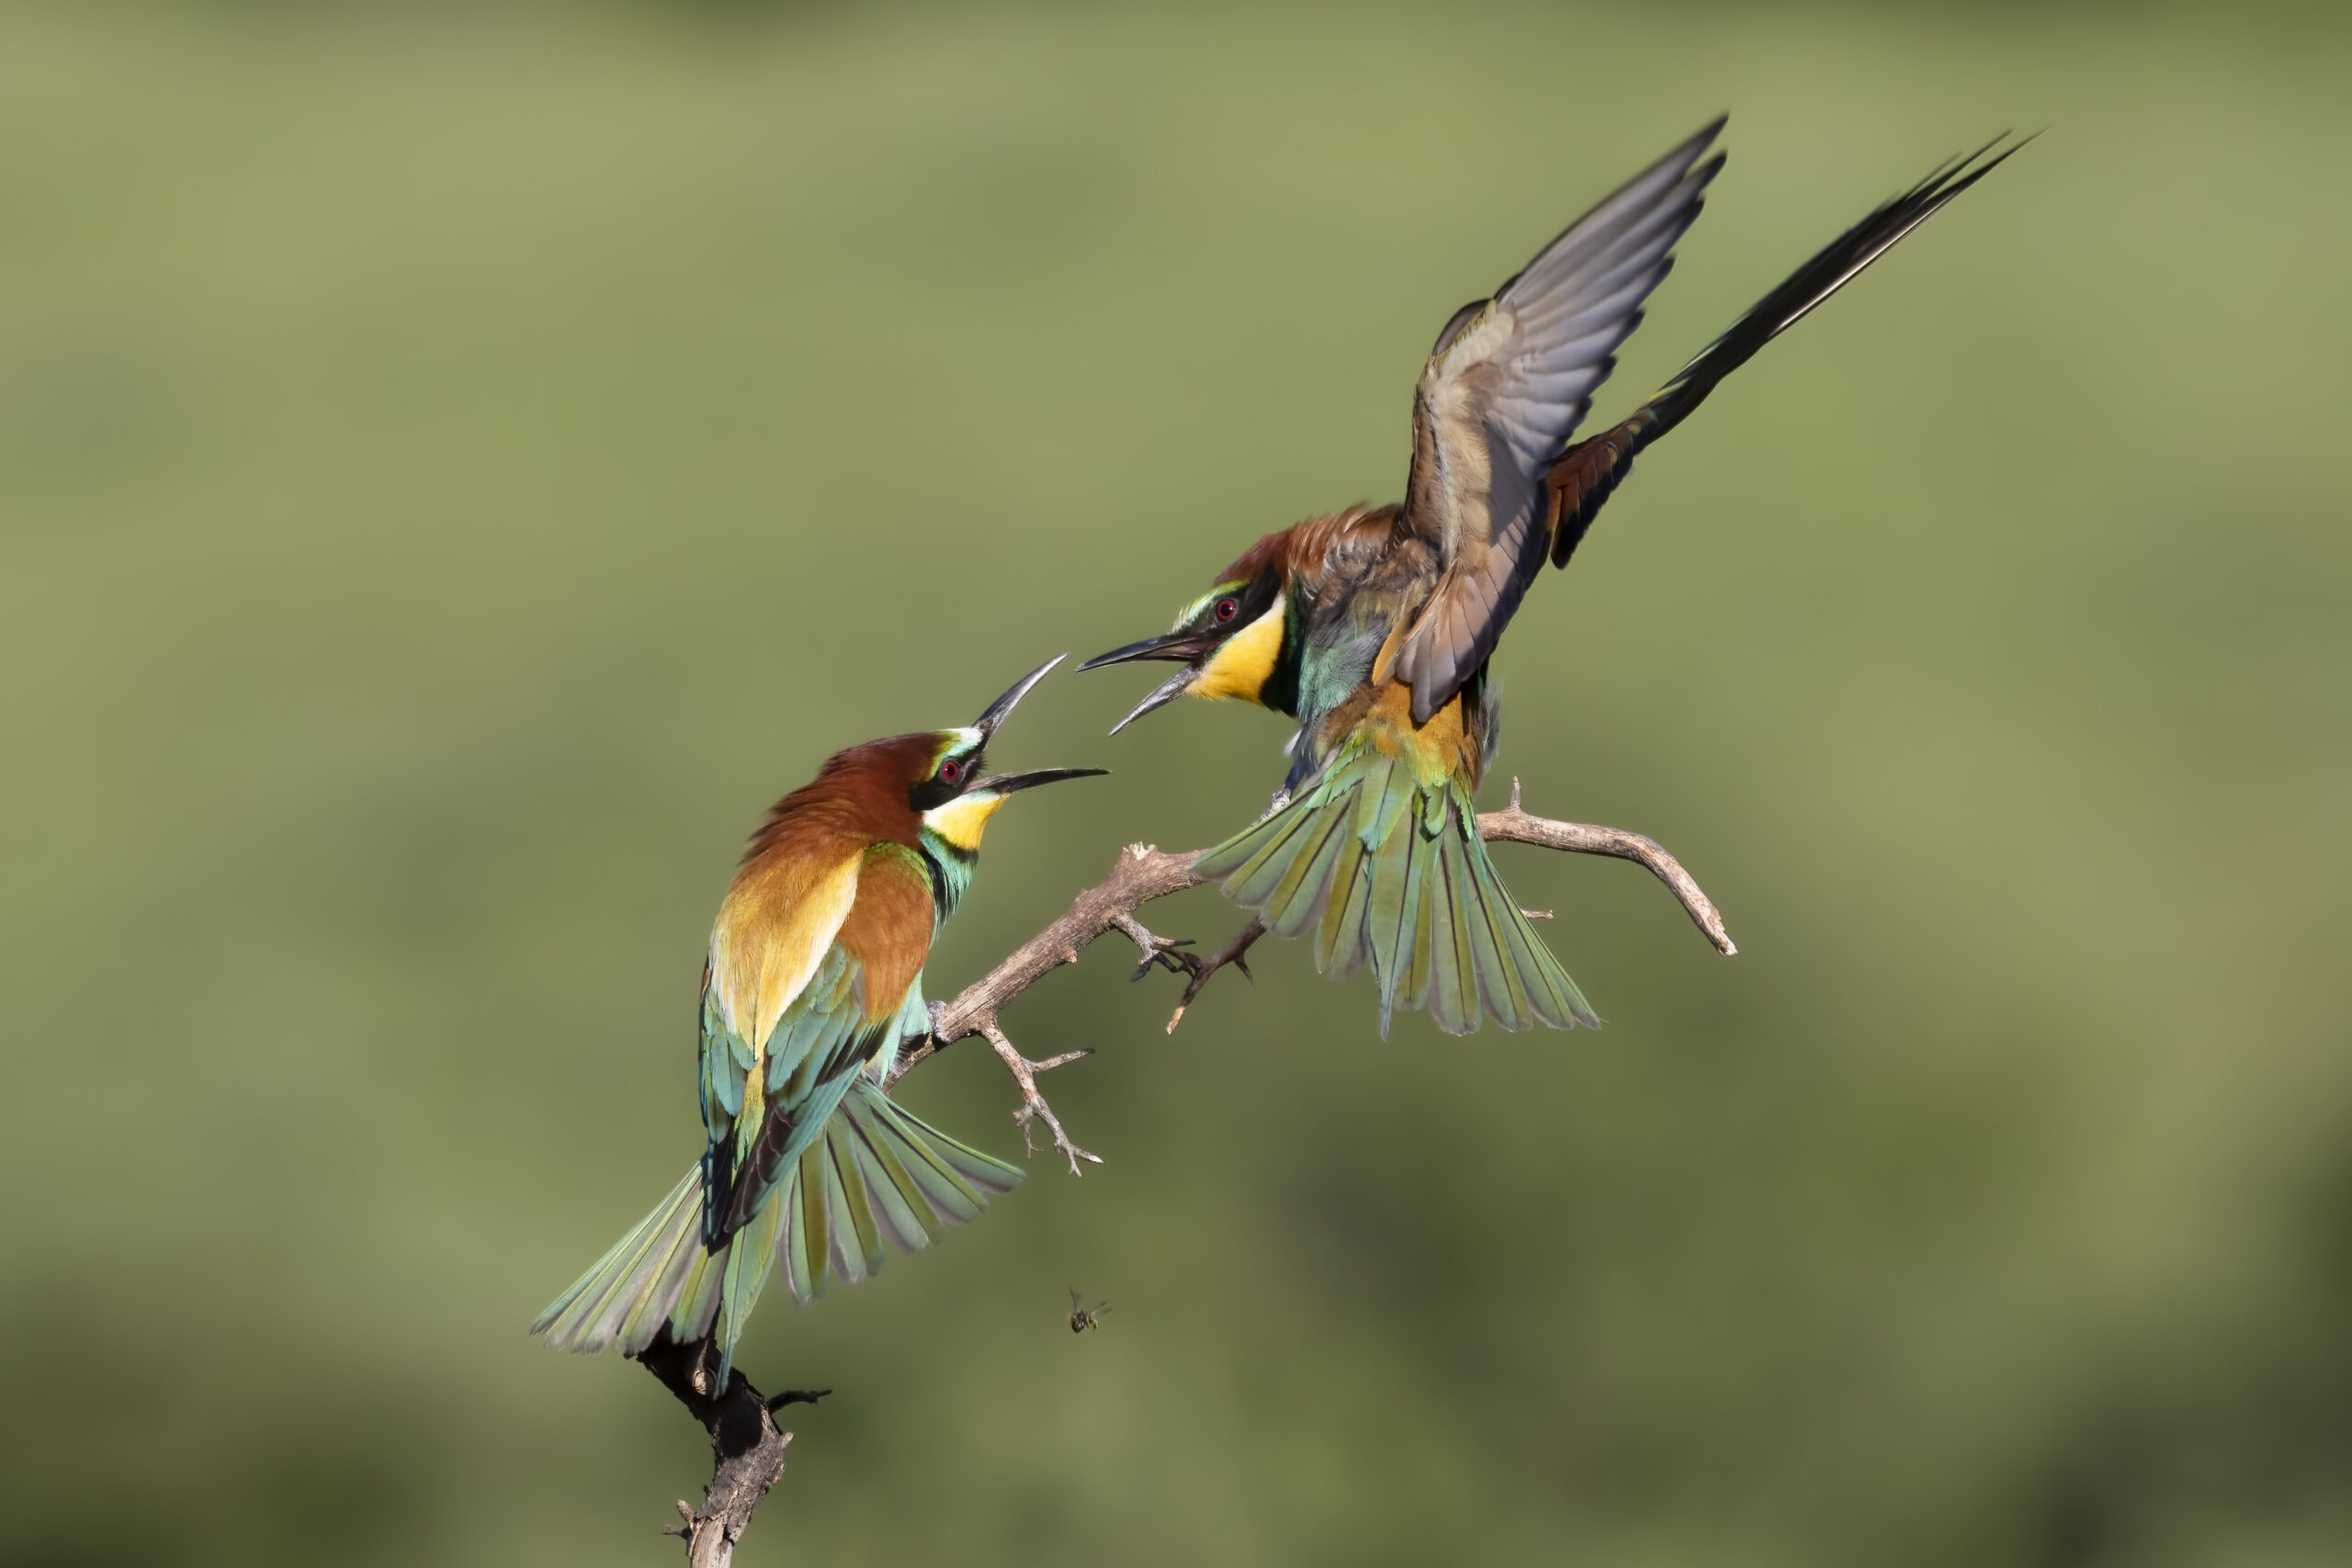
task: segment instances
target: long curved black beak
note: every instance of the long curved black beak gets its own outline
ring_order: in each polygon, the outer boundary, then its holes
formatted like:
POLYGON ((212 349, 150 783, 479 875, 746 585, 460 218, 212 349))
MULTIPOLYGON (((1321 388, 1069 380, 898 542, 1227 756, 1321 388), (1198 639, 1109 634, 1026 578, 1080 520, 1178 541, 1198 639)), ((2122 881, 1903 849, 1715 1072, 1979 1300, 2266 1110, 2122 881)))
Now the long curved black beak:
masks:
POLYGON ((1153 660, 1191 661, 1215 649, 1221 634, 1189 630, 1180 630, 1126 645, 1093 658, 1077 667, 1080 672, 1128 662, 1153 660))
POLYGON ((1056 656, 1027 674, 991 704, 971 727, 979 732, 984 740, 990 737, 1030 690, 1069 655, 1064 654, 1056 656))
MULTIPOLYGON (((1097 768, 1048 768, 985 777, 970 784, 967 794, 989 790, 1001 796, 1059 780, 1106 774, 1108 770, 1097 768)), ((971 726, 980 733, 984 744, 1031 689, 1069 656, 1057 655, 1027 674, 994 701, 971 726)))
POLYGON ((1152 691, 1125 716, 1113 726, 1108 734, 1114 736, 1135 720, 1172 702, 1185 694, 1198 674, 1197 667, 1187 663, 1152 691))
POLYGON ((1199 664, 1222 644, 1224 631, 1181 630, 1133 643, 1093 658, 1078 668, 1082 671, 1129 662, 1154 660, 1176 660, 1185 666, 1152 691, 1109 731, 1113 736, 1141 716, 1181 697, 1198 673, 1199 664))
POLYGON ((989 791, 1003 795, 1054 782, 1082 777, 1106 775, 1110 770, 1090 767, 1074 768, 1049 768, 984 777, 972 785, 972 793, 989 791))

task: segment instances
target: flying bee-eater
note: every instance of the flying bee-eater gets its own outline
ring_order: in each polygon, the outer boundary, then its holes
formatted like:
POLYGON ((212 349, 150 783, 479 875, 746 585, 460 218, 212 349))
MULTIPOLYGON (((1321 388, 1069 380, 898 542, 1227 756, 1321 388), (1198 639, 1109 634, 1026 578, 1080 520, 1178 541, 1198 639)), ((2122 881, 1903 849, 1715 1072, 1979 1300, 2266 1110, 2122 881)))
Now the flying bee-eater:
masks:
POLYGON ((912 1253, 1019 1182, 1022 1171, 958 1144, 897 1106, 882 1090, 902 1042, 930 1030, 921 975, 935 932, 969 887, 987 820, 1015 792, 1105 771, 1088 767, 986 775, 983 754, 1001 722, 1060 657, 1026 675, 968 727, 879 739, 834 754, 809 783, 777 801, 751 841, 715 921, 700 991, 699 1103, 707 1135, 704 1154, 662 1204, 541 1314, 531 1329, 559 1348, 639 1355, 666 1325, 674 1341, 716 1340, 722 1389, 741 1329, 774 1266, 780 1262, 794 1298, 806 1303, 833 1277, 854 1284, 882 1266, 885 1242, 912 1253))
POLYGON ((1379 986, 1384 1035, 1394 1007, 1428 1008, 1441 1030, 1469 1033, 1488 1015, 1507 1028, 1598 1026, 1584 998, 1501 884, 1476 829, 1473 796, 1496 744, 1497 707, 1487 668, 1503 630, 1546 561, 1563 567, 1638 453, 1676 427, 1731 373, 2009 155, 1988 144, 1882 205, 1798 268, 1621 423, 1577 444, 1569 441, 1690 225, 1724 157, 1708 152, 1724 120, 1717 118, 1567 227, 1491 297, 1462 307, 1440 332, 1415 391, 1406 500, 1316 517, 1260 539, 1181 613, 1173 631, 1102 654, 1080 668, 1161 659, 1182 664, 1112 731, 1182 695, 1250 701, 1297 719, 1289 773, 1271 812, 1194 863, 1257 918, 1210 966, 1235 959, 1263 931, 1292 939, 1314 931, 1317 967, 1343 974, 1368 961, 1379 986))

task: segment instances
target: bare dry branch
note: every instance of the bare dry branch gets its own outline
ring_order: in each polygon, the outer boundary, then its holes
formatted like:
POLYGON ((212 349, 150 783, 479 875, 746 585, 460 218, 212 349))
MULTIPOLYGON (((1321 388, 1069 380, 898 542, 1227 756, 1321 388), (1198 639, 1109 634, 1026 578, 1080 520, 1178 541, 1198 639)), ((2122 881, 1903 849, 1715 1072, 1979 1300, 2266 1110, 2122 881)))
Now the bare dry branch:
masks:
POLYGON ((1721 953, 1731 956, 1737 951, 1715 906, 1673 856, 1650 838, 1622 829, 1558 821, 1531 816, 1521 807, 1521 781, 1514 776, 1509 807, 1501 811, 1480 814, 1477 820, 1481 837, 1487 840, 1517 842, 1575 852, 1606 855, 1641 863, 1668 886, 1692 919, 1721 953))
POLYGON ((1072 1176, 1080 1175, 1080 1160, 1101 1164, 1101 1157, 1071 1143, 1057 1116, 1035 1087, 1035 1074, 1092 1054, 1090 1050, 1069 1053, 1044 1062, 1033 1062, 1024 1057, 1004 1034, 992 1015, 980 1021, 979 1030, 1012 1073, 1023 1097, 1023 1105, 1015 1113, 1015 1122, 1022 1129, 1025 1150, 1034 1156, 1036 1149, 1031 1136, 1034 1121, 1042 1120, 1051 1131, 1055 1146, 1067 1156, 1072 1176))
MULTIPOLYGON (((1035 1085, 1036 1075, 1091 1053, 1078 1051, 1040 1062, 1028 1061, 1011 1043, 1000 1021, 1002 1009, 1055 967, 1072 963, 1091 942, 1115 928, 1135 942, 1141 955, 1136 978, 1156 965, 1188 974, 1188 984, 1166 1027, 1171 1034, 1209 978, 1224 966, 1248 972, 1243 955, 1264 929, 1252 919, 1226 948, 1204 956, 1183 951, 1190 943, 1157 937, 1135 915, 1141 905, 1204 884, 1190 867, 1199 852, 1170 852, 1139 844, 1125 848, 1105 880, 1080 894, 1062 916, 949 1003, 933 1003, 932 1036, 900 1057, 889 1077, 890 1084, 948 1044, 975 1033, 987 1039, 1015 1078, 1023 1101, 1013 1114, 1033 1154, 1030 1133, 1042 1120, 1076 1174, 1080 1159, 1100 1163, 1100 1158, 1074 1145, 1035 1085)), ((1634 860, 1646 866, 1673 892, 1702 931, 1726 956, 1736 952, 1714 905, 1674 857, 1651 839, 1626 830, 1537 818, 1523 810, 1520 780, 1514 778, 1509 807, 1476 818, 1482 839, 1634 860)), ((1528 911, 1547 919, 1551 911, 1528 911)))
POLYGON ((947 1044, 996 1026, 1001 1009, 1056 967, 1076 961, 1079 952, 1106 931, 1116 928, 1136 943, 1148 966, 1182 945, 1155 936, 1136 918, 1135 910, 1146 902, 1202 885, 1204 879, 1191 872, 1193 852, 1166 852, 1137 843, 1122 851, 1105 881, 1080 893, 1060 918, 946 1004, 933 1004, 932 1037, 902 1054, 889 1076, 888 1087, 947 1044))

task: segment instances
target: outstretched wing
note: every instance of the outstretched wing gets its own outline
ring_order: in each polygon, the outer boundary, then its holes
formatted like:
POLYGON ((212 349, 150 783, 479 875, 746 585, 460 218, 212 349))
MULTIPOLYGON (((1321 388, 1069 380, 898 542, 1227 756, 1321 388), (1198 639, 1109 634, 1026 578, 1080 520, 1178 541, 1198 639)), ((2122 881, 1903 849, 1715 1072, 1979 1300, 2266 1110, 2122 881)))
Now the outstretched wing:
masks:
POLYGON ((1996 138, 1965 158, 1946 161, 1919 183, 1884 202, 1801 265, 1678 373, 1663 389, 1623 423, 1571 446, 1551 471, 1550 559, 1564 568, 1602 503, 1626 476, 1637 453, 1669 432, 1700 405, 1721 381, 2026 143, 2022 141, 1995 153, 2003 138, 1996 138))
POLYGON ((1670 248, 1701 211, 1702 190, 1723 165, 1722 153, 1701 161, 1724 122, 1720 117, 1630 181, 1560 234, 1491 299, 1464 307, 1440 334, 1416 393, 1412 471, 1402 526, 1436 548, 1443 571, 1398 653, 1393 674, 1413 687, 1413 720, 1424 724, 1483 663, 1549 551, 1546 477, 1614 363, 1613 351, 1640 322, 1642 303, 1671 268, 1670 248))

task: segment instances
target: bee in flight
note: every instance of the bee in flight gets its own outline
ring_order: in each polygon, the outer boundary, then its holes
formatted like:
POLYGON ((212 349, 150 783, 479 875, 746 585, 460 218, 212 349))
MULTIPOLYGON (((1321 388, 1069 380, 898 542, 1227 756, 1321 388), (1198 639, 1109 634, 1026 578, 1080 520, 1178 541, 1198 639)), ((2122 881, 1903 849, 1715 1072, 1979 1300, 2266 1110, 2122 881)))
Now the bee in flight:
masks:
POLYGON ((1084 1306, 1081 1295, 1074 1286, 1069 1290, 1071 1304, 1069 1321, 1073 1334, 1100 1328, 1099 1315, 1110 1309, 1110 1303, 1103 1302, 1090 1309, 1084 1306))

